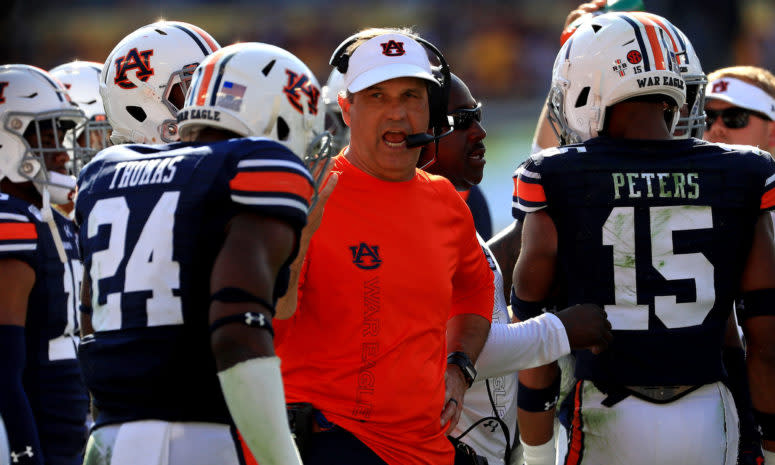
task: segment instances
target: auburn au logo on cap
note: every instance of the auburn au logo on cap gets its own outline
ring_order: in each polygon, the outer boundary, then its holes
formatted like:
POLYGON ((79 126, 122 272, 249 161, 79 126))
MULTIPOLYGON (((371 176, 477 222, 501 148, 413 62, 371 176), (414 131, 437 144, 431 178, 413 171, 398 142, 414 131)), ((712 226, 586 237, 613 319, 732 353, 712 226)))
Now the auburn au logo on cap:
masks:
POLYGON ((406 77, 424 79, 438 85, 439 83, 433 75, 426 50, 421 44, 407 35, 396 33, 390 33, 373 37, 357 47, 350 56, 348 68, 344 76, 345 88, 349 91, 354 93, 381 82, 396 78, 406 77))
POLYGON ((404 46, 404 42, 400 42, 393 40, 389 40, 388 42, 380 44, 383 50, 383 55, 390 56, 401 56, 405 54, 404 46))
POLYGON ((729 82, 721 80, 713 84, 712 89, 712 93, 726 92, 728 87, 729 82))

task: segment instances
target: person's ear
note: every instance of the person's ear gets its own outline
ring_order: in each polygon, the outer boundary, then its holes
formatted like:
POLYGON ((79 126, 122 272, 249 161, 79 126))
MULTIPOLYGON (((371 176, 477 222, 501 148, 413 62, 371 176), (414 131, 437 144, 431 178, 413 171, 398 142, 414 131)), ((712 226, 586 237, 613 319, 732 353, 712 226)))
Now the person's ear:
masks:
POLYGON ((350 113, 351 103, 349 99, 345 96, 338 94, 337 99, 338 97, 338 103, 340 107, 342 112, 342 116, 343 120, 348 127, 351 126, 351 120, 350 113))
POLYGON ((775 151, 775 121, 771 121, 767 123, 767 139, 768 147, 770 152, 775 151))

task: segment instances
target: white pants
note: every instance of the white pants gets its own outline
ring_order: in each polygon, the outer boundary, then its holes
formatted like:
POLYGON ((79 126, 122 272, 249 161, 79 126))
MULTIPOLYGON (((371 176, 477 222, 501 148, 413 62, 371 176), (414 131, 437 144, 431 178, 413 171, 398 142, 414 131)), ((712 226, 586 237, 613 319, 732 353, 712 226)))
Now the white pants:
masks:
POLYGON ((151 420, 104 426, 92 432, 87 443, 84 465, 240 465, 239 441, 236 441, 228 425, 208 423, 181 422, 177 423, 151 420))
POLYGON ((739 435, 738 419, 731 393, 721 382, 706 385, 673 402, 665 404, 655 404, 630 396, 609 408, 600 404, 607 397, 588 381, 581 381, 574 399, 570 434, 567 444, 558 444, 557 465, 640 465, 669 464, 692 465, 732 465, 736 464, 739 435))

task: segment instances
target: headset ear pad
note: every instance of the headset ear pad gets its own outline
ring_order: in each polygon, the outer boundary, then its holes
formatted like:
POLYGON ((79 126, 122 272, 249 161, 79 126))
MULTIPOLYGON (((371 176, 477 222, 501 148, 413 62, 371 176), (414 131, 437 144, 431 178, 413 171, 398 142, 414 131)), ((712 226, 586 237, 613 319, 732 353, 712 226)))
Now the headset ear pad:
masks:
POLYGON ((343 41, 334 51, 329 61, 329 64, 337 69, 343 76, 348 70, 350 56, 347 53, 347 48, 357 40, 358 40, 358 34, 356 33, 343 41))
POLYGON ((445 82, 445 77, 443 76, 441 67, 433 67, 433 71, 434 77, 439 81, 439 85, 429 85, 428 87, 430 114, 430 127, 439 129, 448 126, 447 116, 448 96, 449 85, 445 82))

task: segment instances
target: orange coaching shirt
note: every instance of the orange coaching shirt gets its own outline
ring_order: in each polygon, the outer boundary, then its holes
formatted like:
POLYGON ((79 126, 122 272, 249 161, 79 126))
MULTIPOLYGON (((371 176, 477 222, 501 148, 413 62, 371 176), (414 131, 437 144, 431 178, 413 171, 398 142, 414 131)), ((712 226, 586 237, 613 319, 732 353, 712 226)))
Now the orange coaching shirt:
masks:
POLYGON ((455 454, 439 422, 445 394, 446 346, 445 332, 447 319, 461 313, 474 313, 491 320, 494 288, 492 274, 477 239, 471 214, 463 200, 446 179, 418 170, 414 178, 406 182, 385 182, 364 173, 340 155, 336 158, 334 170, 340 172, 338 183, 325 208, 322 224, 313 237, 302 269, 297 312, 289 321, 275 321, 278 330, 277 353, 281 358, 287 402, 312 402, 328 419, 354 434, 389 464, 452 464, 455 454))

